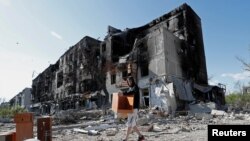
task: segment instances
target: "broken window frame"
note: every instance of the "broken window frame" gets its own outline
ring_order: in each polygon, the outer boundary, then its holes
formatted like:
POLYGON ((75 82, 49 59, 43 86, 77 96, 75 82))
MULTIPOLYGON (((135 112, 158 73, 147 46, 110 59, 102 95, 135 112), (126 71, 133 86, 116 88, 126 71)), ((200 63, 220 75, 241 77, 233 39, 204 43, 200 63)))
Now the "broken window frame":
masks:
POLYGON ((116 84, 116 74, 115 73, 110 75, 110 78, 111 82, 110 80, 111 84, 111 85, 116 84))
POLYGON ((149 74, 149 63, 144 63, 140 65, 140 69, 141 77, 147 77, 149 74))
POLYGON ((149 99, 149 89, 148 88, 145 88, 141 89, 142 96, 144 104, 144 106, 149 107, 150 104, 149 99), (147 103, 146 100, 145 99, 147 99, 147 103))

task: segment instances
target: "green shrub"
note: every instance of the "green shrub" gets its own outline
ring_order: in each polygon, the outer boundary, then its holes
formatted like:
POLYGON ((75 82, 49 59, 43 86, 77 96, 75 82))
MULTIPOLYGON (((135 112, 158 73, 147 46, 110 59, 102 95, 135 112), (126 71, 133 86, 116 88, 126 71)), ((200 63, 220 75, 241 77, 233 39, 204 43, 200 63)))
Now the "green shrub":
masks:
POLYGON ((11 107, 7 106, 5 107, 0 107, 0 117, 3 118, 13 118, 15 114, 20 113, 26 112, 27 110, 19 106, 11 107))
POLYGON ((240 99, 240 94, 236 93, 231 93, 233 94, 226 95, 225 99, 227 104, 236 104, 240 99))
POLYGON ((232 105, 242 107, 248 105, 249 105, 250 101, 250 94, 245 94, 235 93, 231 93, 233 94, 226 95, 225 100, 226 98, 226 103, 232 105))

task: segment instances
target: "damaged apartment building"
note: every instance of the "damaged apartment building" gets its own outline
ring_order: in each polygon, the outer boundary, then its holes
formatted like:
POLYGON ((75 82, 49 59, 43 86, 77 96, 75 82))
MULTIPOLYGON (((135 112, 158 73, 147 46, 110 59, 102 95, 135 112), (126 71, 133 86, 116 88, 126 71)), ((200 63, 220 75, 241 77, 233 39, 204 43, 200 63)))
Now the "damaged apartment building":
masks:
POLYGON ((63 109, 76 108, 79 106, 87 106, 88 101, 94 99, 99 108, 106 101, 111 102, 112 93, 122 90, 126 90, 128 87, 125 80, 127 76, 133 76, 140 89, 141 101, 141 106, 158 107, 168 112, 173 111, 186 109, 186 104, 202 101, 206 102, 211 101, 216 103, 218 107, 225 105, 224 95, 225 89, 224 85, 214 86, 209 86, 208 83, 206 63, 202 33, 201 20, 188 4, 184 4, 168 13, 142 26, 135 28, 128 28, 123 31, 110 26, 108 28, 108 33, 102 42, 90 37, 84 37, 81 41, 71 48, 54 64, 49 67, 33 80, 32 91, 33 109, 49 111, 49 109, 63 109))
POLYGON ((165 111, 173 111, 186 109, 186 104, 189 103, 201 101, 211 101, 216 102, 218 107, 225 104, 224 98, 225 88, 220 86, 209 86, 208 82, 206 65, 204 47, 202 33, 201 20, 197 14, 186 4, 183 5, 143 26, 122 31, 113 27, 108 27, 108 34, 104 40, 101 47, 101 55, 105 59, 104 66, 108 67, 106 84, 108 92, 111 94, 118 91, 120 89, 127 89, 125 78, 130 75, 134 77, 140 89, 141 97, 141 102, 144 106, 159 107, 165 111))
MULTIPOLYGON (((100 89, 96 83, 95 78, 98 74, 98 61, 100 41, 87 36, 75 45, 69 48, 59 59, 55 64, 51 65, 41 73, 33 80, 32 85, 32 108, 34 112, 46 114, 52 113, 58 110, 62 110, 76 108, 87 105, 86 101, 91 98, 90 94, 92 94, 100 89)), ((101 102, 101 99, 98 100, 101 102)))

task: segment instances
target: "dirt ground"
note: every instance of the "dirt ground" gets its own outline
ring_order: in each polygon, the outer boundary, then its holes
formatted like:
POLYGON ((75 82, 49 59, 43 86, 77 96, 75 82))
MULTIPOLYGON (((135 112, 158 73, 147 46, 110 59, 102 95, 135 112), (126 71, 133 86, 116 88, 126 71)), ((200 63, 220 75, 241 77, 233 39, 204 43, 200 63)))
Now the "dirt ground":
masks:
MULTIPOLYGON (((177 116, 173 118, 167 117, 157 117, 153 116, 149 117, 146 115, 141 116, 138 122, 139 126, 138 126, 142 133, 148 141, 206 141, 207 139, 207 126, 210 124, 233 124, 231 125, 240 124, 249 125, 250 119, 250 114, 246 113, 242 114, 227 113, 224 115, 214 115, 202 113, 183 116, 177 116)), ((77 124, 70 124, 64 125, 60 124, 52 127, 52 140, 55 141, 121 141, 125 136, 126 131, 125 120, 119 120, 115 119, 110 116, 98 118, 94 120, 87 119, 79 121, 77 124), (88 132, 91 130, 98 131, 97 135, 96 133, 88 132), (88 131, 83 133, 82 131, 88 131)), ((6 132, 11 130, 15 130, 15 123, 0 123, 0 132, 6 132)), ((138 137, 136 133, 132 133, 129 138, 130 141, 136 141, 138 137)), ((34 127, 34 135, 36 138, 36 124, 34 127)))

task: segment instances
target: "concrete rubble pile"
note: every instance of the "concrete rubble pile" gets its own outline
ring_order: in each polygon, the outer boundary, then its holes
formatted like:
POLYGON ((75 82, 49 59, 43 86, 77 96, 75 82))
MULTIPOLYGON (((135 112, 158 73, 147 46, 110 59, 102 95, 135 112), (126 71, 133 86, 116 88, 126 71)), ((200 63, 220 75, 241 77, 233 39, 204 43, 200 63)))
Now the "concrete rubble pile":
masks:
MULTIPOLYGON (((141 109, 139 113, 138 125, 140 130, 142 131, 146 138, 156 138, 162 139, 163 137, 174 136, 179 136, 187 133, 193 135, 198 132, 202 132, 205 140, 207 129, 207 124, 230 124, 234 123, 243 124, 247 124, 250 120, 250 114, 246 113, 234 114, 236 113, 228 113, 224 111, 217 110, 213 110, 209 113, 204 112, 202 113, 193 113, 190 111, 188 111, 188 114, 184 116, 179 115, 179 116, 159 114, 154 107, 151 109, 141 109)), ((58 132, 54 137, 55 140, 59 140, 66 136, 77 136, 81 137, 83 136, 90 139, 101 140, 119 140, 120 137, 125 135, 126 129, 125 122, 127 121, 124 119, 115 119, 113 115, 102 115, 99 119, 86 121, 77 127, 65 129, 60 133, 58 132)), ((133 133, 133 137, 136 137, 136 133, 133 133)))
POLYGON ((68 124, 79 123, 79 121, 86 120, 92 120, 99 119, 101 117, 102 111, 103 110, 93 110, 89 111, 83 110, 77 110, 69 109, 71 110, 61 111, 59 112, 54 115, 53 114, 54 124, 58 125, 56 124, 68 124))
MULTIPOLYGON (((205 112, 193 113, 190 109, 186 115, 180 115, 177 113, 174 115, 167 115, 161 114, 160 109, 157 109, 153 108, 144 109, 140 109, 139 113, 138 126, 147 139, 158 140, 169 139, 182 140, 183 136, 190 138, 190 140, 194 140, 198 137, 202 140, 206 140, 207 132, 207 124, 248 124, 250 121, 250 114, 245 112, 238 113, 221 111, 212 109, 211 112, 205 112)), ((120 139, 125 136, 126 128, 126 119, 119 118, 115 118, 115 114, 110 111, 107 112, 110 114, 103 115, 102 110, 92 110, 88 111, 81 111, 77 119, 73 119, 76 121, 75 123, 63 122, 57 125, 53 124, 52 129, 52 140, 58 141, 65 140, 79 140, 83 139, 104 141, 113 140, 115 141, 120 139)), ((15 125, 12 123, 0 123, 0 132, 4 132, 15 129, 15 125)), ((67 110, 60 114, 65 116, 64 119, 75 111, 67 110)), ((132 133, 131 139, 136 139, 137 137, 136 133, 132 133)), ((55 120, 56 116, 52 119, 55 120)), ((36 132, 36 127, 34 127, 36 132)), ((77 112, 73 113, 76 114, 77 112)))

